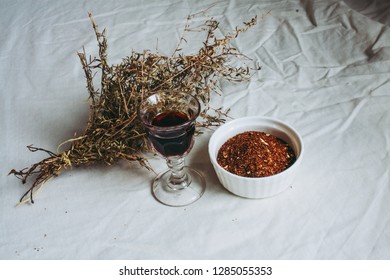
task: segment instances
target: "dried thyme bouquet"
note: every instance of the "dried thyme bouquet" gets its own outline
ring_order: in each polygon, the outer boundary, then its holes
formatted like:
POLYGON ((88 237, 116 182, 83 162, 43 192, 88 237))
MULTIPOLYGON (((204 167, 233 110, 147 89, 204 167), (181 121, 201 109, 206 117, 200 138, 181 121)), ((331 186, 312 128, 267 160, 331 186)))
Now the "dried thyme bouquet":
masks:
POLYGON ((51 178, 57 176, 63 171, 73 166, 87 165, 99 162, 103 162, 110 165, 119 160, 137 161, 142 165, 150 169, 148 163, 143 154, 148 148, 145 132, 141 123, 137 118, 137 109, 142 100, 159 91, 172 91, 190 92, 197 97, 202 104, 204 109, 201 115, 201 120, 197 125, 203 127, 216 126, 223 122, 226 115, 221 109, 212 109, 209 104, 211 93, 220 93, 218 83, 221 78, 230 81, 243 81, 248 79, 250 75, 250 69, 246 66, 235 67, 231 62, 233 58, 246 58, 230 45, 232 40, 252 26, 256 24, 256 17, 218 39, 215 32, 218 28, 219 22, 211 18, 195 28, 190 27, 194 16, 189 16, 182 36, 172 56, 165 56, 147 51, 139 53, 133 51, 130 56, 124 58, 120 64, 109 66, 107 58, 107 42, 105 31, 100 32, 91 14, 89 14, 99 47, 99 57, 87 57, 84 49, 78 54, 85 74, 90 102, 90 109, 89 118, 84 133, 80 136, 64 142, 71 143, 70 148, 62 152, 55 153, 48 150, 31 146, 27 146, 31 152, 42 151, 47 153, 48 157, 20 171, 14 169, 8 174, 13 174, 25 183, 30 179, 34 181, 19 201, 34 203, 33 194, 51 178), (205 33, 205 39, 197 54, 189 55, 180 54, 180 45, 186 42, 184 35, 189 31, 200 31, 205 33), (100 71, 100 88, 96 89, 94 82, 96 71, 100 71))

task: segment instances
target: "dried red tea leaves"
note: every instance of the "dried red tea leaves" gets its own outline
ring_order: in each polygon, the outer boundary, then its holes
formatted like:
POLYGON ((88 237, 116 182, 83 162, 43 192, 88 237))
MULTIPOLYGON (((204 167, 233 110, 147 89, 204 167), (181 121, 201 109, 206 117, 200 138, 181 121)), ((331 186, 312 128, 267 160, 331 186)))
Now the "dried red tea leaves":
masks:
POLYGON ((221 147, 217 156, 217 162, 226 170, 237 175, 247 177, 264 177, 274 175, 283 171, 289 167, 295 162, 296 158, 294 151, 286 142, 268 133, 253 131, 249 131, 237 135, 229 139, 221 147))

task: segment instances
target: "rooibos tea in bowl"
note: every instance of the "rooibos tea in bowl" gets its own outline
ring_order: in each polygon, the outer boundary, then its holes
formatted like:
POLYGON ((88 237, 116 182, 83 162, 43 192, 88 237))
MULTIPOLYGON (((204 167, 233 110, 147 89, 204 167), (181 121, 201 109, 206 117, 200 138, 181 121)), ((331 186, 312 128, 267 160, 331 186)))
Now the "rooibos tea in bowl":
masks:
POLYGON ((236 195, 248 198, 262 198, 274 196, 292 185, 293 180, 301 161, 303 153, 303 142, 301 137, 296 130, 289 125, 273 118, 263 117, 243 117, 229 122, 223 125, 216 130, 211 137, 209 143, 209 153, 210 159, 220 182, 225 188, 236 195))

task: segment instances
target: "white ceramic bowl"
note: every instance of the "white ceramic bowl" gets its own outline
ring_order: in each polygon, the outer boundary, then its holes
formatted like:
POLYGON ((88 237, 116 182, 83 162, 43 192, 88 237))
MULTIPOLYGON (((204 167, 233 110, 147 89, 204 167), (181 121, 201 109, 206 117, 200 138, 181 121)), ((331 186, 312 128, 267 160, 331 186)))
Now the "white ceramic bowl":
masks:
POLYGON ((248 198, 264 198, 273 196, 280 193, 287 188, 292 185, 293 180, 301 162, 304 149, 302 139, 296 130, 289 125, 283 122, 273 118, 256 116, 254 117, 245 117, 236 119, 224 124, 215 131, 211 137, 208 146, 210 159, 220 182, 225 188, 236 195, 248 198), (287 169, 282 172, 272 176, 255 178, 238 176, 223 169, 217 162, 217 155, 220 148, 228 139, 238 134, 247 131, 258 131, 268 133, 277 137, 283 140, 290 145, 294 151, 296 156, 296 161, 287 169))

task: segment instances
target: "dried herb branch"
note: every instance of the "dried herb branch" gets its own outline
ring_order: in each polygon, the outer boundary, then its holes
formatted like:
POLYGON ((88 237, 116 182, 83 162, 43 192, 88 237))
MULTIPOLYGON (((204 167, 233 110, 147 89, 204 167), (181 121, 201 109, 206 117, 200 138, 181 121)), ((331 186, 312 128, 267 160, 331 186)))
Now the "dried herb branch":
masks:
MULTIPOLYGON (((230 63, 232 59, 244 56, 229 44, 235 38, 241 33, 256 24, 257 17, 219 38, 214 34, 220 23, 211 18, 202 25, 199 30, 205 32, 206 36, 202 46, 196 54, 186 55, 180 53, 181 45, 187 42, 183 34, 172 56, 165 56, 147 51, 140 53, 133 51, 130 56, 126 57, 118 65, 109 65, 107 57, 107 42, 105 31, 100 32, 92 14, 89 15, 99 47, 99 57, 87 57, 84 49, 78 54, 86 79, 90 102, 90 115, 84 132, 81 136, 65 141, 71 143, 70 148, 62 152, 54 153, 44 149, 28 146, 31 152, 42 151, 47 153, 48 157, 30 167, 17 171, 13 168, 9 174, 13 174, 25 183, 34 176, 34 182, 19 201, 34 203, 33 196, 36 190, 51 178, 59 175, 62 171, 74 166, 88 165, 98 162, 103 162, 110 165, 119 160, 137 161, 143 166, 150 169, 147 160, 143 157, 143 153, 148 150, 144 129, 137 117, 138 106, 143 99, 158 91, 175 91, 189 92, 195 95, 203 105, 202 120, 198 123, 198 127, 206 127, 217 126, 224 122, 227 115, 221 108, 215 109, 211 108, 209 104, 212 92, 221 94, 218 84, 221 79, 239 82, 248 80, 250 76, 250 67, 235 67, 230 63), (94 83, 94 77, 97 71, 101 72, 100 89, 96 89, 94 83)), ((185 28, 185 34, 193 30, 189 24, 194 16, 189 16, 185 28)))

